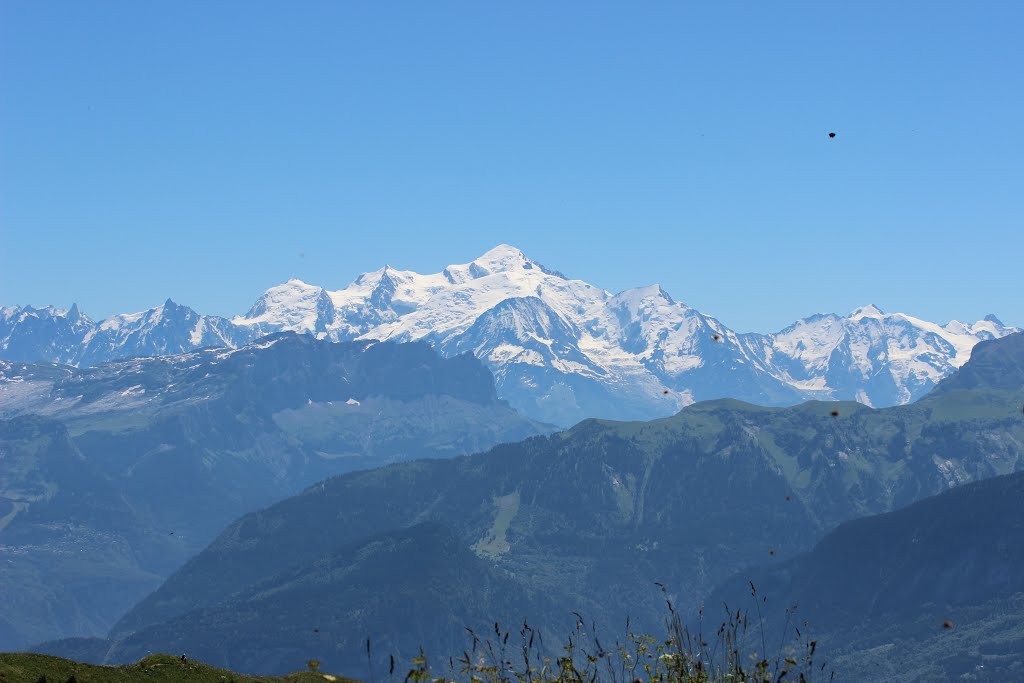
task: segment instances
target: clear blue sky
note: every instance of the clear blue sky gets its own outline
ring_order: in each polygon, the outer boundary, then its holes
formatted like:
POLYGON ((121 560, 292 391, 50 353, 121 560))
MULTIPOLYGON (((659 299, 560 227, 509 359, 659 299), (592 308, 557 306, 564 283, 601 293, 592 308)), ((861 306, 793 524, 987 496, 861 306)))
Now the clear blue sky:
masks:
POLYGON ((384 264, 431 273, 507 241, 552 268, 615 291, 659 281, 673 296, 741 330, 770 331, 813 312, 845 312, 865 302, 939 321, 998 313, 1007 323, 1024 324, 1024 237, 1024 3, 1020 2, 593 2, 64 2, 1 0, 0 5, 0 304, 69 305, 75 300, 93 317, 154 306, 168 298, 223 316, 243 312, 265 288, 294 276, 335 289, 384 264))

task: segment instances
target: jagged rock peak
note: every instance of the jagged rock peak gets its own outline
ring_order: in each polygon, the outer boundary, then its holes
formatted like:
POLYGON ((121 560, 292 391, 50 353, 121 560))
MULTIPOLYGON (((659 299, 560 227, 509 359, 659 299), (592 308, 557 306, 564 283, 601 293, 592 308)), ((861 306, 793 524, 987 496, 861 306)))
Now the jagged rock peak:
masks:
POLYGON ((990 313, 984 316, 983 320, 993 323, 999 326, 1005 326, 1003 322, 993 313, 990 313))

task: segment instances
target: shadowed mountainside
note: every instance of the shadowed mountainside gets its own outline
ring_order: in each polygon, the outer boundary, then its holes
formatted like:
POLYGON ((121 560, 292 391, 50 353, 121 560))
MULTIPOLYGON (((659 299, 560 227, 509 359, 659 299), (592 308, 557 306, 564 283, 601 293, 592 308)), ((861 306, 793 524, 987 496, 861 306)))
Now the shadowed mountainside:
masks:
MULTIPOLYGON (((1024 473, 1019 472, 961 486, 894 512, 843 523, 808 552, 777 566, 745 572, 716 589, 707 604, 745 606, 749 601, 751 580, 772 605, 798 605, 799 619, 809 621, 816 637, 835 664, 841 680, 872 681, 917 680, 1019 680, 1024 674, 1024 499, 1024 473)), ((781 628, 776 617, 769 626, 773 631, 781 628)))
POLYGON ((284 332, 237 350, 213 349, 177 356, 128 360, 81 370, 64 366, 0 363, 0 443, 5 465, 0 471, 0 588, 7 607, 0 616, 0 647, 13 648, 56 637, 104 635, 116 618, 216 536, 233 518, 295 493, 325 476, 407 459, 452 456, 551 430, 520 416, 497 397, 490 372, 469 355, 444 360, 424 344, 333 343, 284 332))

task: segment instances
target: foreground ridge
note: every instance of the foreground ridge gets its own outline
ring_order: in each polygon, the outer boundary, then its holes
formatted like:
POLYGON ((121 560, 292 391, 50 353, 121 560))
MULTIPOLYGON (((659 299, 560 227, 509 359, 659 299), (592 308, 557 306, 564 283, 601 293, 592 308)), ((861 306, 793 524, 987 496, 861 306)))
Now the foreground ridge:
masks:
POLYGON ((297 672, 283 676, 259 676, 243 674, 188 660, 182 661, 180 656, 162 654, 150 655, 134 664, 119 666, 98 666, 53 656, 29 653, 0 653, 0 680, 11 683, 64 683, 69 680, 84 683, 134 683, 138 681, 157 681, 169 683, 184 681, 191 683, 223 683, 228 680, 237 683, 270 683, 277 682, 304 683, 321 683, 335 681, 342 683, 358 683, 352 679, 314 671, 297 672))
MULTIPOLYGON (((380 678, 392 683, 598 683, 777 683, 788 676, 809 683, 829 665, 817 649, 817 641, 795 627, 783 627, 778 646, 771 650, 762 639, 760 648, 747 637, 754 624, 763 625, 759 604, 755 622, 748 609, 724 609, 721 622, 686 626, 664 585, 656 582, 669 611, 658 637, 631 630, 627 620, 624 634, 603 646, 596 627, 577 612, 572 612, 574 626, 555 644, 545 642, 541 630, 526 622, 506 629, 496 621, 492 632, 478 632, 467 626, 467 642, 461 653, 432 660, 422 647, 408 661, 374 651, 369 637, 360 643, 361 652, 365 646, 365 665, 370 683, 375 683, 374 660, 384 667, 380 678)), ((102 683, 141 681, 339 681, 357 683, 355 679, 320 672, 321 661, 313 657, 305 662, 308 670, 279 677, 245 676, 188 660, 186 656, 150 655, 133 664, 118 667, 96 666, 39 654, 0 654, 0 678, 48 683, 48 679, 102 683)), ((756 603, 761 597, 752 585, 751 601, 756 603)), ((393 628, 400 631, 406 624, 394 621, 393 628)))

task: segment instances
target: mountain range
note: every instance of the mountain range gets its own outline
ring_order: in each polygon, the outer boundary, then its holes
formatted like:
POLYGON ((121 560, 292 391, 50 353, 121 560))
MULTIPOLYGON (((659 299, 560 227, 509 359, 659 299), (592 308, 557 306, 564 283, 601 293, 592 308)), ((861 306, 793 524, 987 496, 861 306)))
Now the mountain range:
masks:
POLYGON ((512 246, 501 245, 467 264, 448 266, 439 273, 426 275, 386 267, 359 276, 344 289, 330 290, 294 279, 265 291, 246 314, 231 319, 204 315, 170 301, 146 311, 94 322, 77 309, 0 307, 0 358, 24 362, 53 362, 83 367, 126 357, 181 353, 208 346, 239 347, 269 332, 296 331, 335 341, 364 340, 425 341, 446 357, 468 352, 482 360, 495 376, 499 396, 530 418, 567 427, 585 418, 648 419, 670 415, 696 401, 730 397, 764 405, 790 405, 805 400, 855 400, 875 408, 912 402, 967 361, 975 343, 1015 332, 992 315, 970 325, 956 321, 941 325, 866 305, 847 315, 813 315, 772 334, 734 332, 718 320, 675 300, 657 284, 614 294, 540 265, 512 246))
POLYGON ((496 396, 492 375, 469 354, 444 359, 423 343, 332 342, 286 331, 265 337, 238 349, 214 348, 184 354, 110 362, 88 368, 0 361, 0 586, 0 651, 45 639, 106 634, 113 622, 240 515, 270 504, 330 475, 416 458, 450 457, 553 430, 523 417, 496 396))
MULTIPOLYGON (((572 628, 577 610, 603 634, 618 635, 628 615, 636 627, 657 631, 664 615, 664 596, 653 584, 663 582, 677 608, 692 615, 730 575, 758 565, 772 566, 799 556, 842 522, 894 510, 961 485, 1024 469, 1024 422, 1020 410, 1024 373, 1024 334, 979 343, 970 362, 914 404, 878 409, 851 402, 813 402, 770 409, 728 399, 696 403, 670 418, 646 422, 583 421, 570 430, 502 445, 473 456, 403 463, 331 478, 271 507, 242 516, 116 623, 107 639, 47 644, 46 651, 108 661, 133 661, 149 650, 186 651, 209 662, 266 673, 291 669, 312 656, 344 674, 366 675, 365 638, 378 644, 377 667, 391 654, 406 662, 423 646, 436 657, 462 652, 462 626, 489 630, 494 621, 518 626, 524 617, 554 640, 572 628)), ((927 527, 928 543, 939 548, 941 529, 927 527)), ((1016 513, 1007 523, 1018 528, 1023 518, 1016 513)), ((968 533, 972 517, 956 533, 968 533)))

